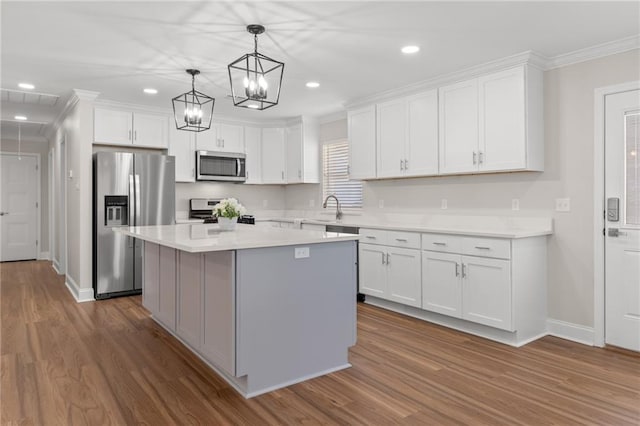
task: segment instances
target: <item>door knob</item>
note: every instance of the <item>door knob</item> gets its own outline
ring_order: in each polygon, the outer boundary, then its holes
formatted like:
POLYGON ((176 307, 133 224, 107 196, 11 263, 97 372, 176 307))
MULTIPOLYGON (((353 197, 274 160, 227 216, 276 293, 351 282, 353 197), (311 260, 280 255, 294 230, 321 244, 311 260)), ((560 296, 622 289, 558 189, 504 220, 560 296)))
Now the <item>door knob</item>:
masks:
POLYGON ((626 233, 624 232, 620 232, 619 228, 608 228, 608 236, 611 237, 617 237, 626 235, 626 233))

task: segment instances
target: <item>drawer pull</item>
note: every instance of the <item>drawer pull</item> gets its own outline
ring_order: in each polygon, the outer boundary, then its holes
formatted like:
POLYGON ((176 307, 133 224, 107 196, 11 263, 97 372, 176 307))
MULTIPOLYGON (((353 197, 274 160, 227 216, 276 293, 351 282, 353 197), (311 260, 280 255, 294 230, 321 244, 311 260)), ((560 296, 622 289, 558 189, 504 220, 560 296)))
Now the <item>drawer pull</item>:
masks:
POLYGON ((371 236, 367 235, 366 237, 365 235, 365 238, 372 239, 376 239, 376 238, 375 236, 371 236))
POLYGON ((491 248, 490 247, 482 246, 475 246, 476 249, 485 250, 491 250, 491 248))
POLYGON ((460 274, 460 271, 459 270, 460 264, 456 262, 455 267, 455 274, 457 278, 460 274))
POLYGON ((432 244, 440 246, 446 246, 446 243, 442 242, 433 242, 432 244))
POLYGON ((396 238, 396 241, 403 242, 407 242, 408 240, 404 238, 396 238))

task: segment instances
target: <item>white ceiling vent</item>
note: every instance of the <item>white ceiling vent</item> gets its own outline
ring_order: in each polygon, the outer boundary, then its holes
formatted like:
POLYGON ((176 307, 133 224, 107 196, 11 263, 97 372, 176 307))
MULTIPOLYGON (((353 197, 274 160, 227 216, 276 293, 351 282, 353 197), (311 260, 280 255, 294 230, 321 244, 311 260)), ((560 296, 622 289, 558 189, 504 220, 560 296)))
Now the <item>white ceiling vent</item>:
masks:
POLYGON ((59 99, 59 96, 50 94, 7 89, 1 88, 1 102, 7 102, 34 105, 52 106, 51 107, 56 105, 59 99))

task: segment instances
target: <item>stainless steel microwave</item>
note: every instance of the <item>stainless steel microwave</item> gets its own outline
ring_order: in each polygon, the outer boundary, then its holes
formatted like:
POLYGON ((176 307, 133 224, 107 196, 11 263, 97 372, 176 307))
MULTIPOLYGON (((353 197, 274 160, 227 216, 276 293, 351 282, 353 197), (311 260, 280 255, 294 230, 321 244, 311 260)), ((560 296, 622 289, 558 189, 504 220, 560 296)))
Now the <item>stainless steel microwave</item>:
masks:
POLYGON ((200 181, 219 181, 242 182, 246 181, 246 155, 242 153, 214 152, 215 151, 196 151, 196 164, 197 172, 196 179, 200 181))

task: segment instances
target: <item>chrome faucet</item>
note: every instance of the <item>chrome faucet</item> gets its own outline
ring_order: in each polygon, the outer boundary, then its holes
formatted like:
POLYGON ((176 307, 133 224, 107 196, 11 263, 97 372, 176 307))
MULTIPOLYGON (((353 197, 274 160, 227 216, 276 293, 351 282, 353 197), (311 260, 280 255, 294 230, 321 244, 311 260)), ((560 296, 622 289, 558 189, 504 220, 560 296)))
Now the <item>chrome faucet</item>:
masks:
POLYGON ((338 199, 335 195, 331 194, 330 193, 325 199, 323 203, 323 208, 327 208, 327 203, 329 199, 330 198, 334 198, 336 202, 336 219, 337 221, 341 220, 343 214, 340 207, 340 203, 338 199))

